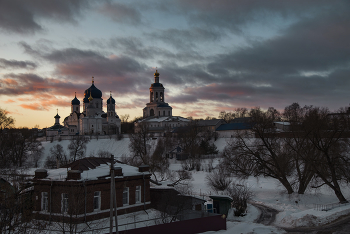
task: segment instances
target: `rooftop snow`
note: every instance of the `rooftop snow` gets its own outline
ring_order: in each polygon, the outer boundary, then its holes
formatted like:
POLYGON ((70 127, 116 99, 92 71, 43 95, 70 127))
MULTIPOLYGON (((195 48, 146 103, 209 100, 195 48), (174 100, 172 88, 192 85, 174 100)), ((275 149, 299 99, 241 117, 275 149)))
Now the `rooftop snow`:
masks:
MULTIPOLYGON (((81 180, 97 180, 99 176, 100 177, 107 176, 108 178, 110 171, 110 163, 106 163, 108 164, 102 164, 96 168, 84 171, 81 174, 81 180)), ((67 176, 67 171, 71 169, 69 168, 58 168, 60 169, 56 169, 48 170, 48 175, 45 179, 56 180, 65 180, 67 176)), ((143 175, 145 173, 140 172, 139 173, 139 168, 120 163, 116 163, 115 162, 114 167, 121 167, 122 169, 123 176, 132 176, 143 175)), ((147 174, 148 174, 148 172, 144 172, 147 174)))

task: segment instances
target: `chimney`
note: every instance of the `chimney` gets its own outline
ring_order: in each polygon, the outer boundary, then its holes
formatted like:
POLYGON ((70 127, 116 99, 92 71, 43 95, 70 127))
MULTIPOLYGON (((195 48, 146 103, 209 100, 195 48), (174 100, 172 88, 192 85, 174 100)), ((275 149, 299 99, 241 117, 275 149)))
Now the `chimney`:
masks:
POLYGON ((149 171, 149 165, 143 165, 139 166, 139 172, 144 172, 149 171))
POLYGON ((67 173, 67 180, 80 180, 81 178, 81 172, 78 170, 69 170, 67 173))
POLYGON ((35 175, 34 179, 42 179, 46 178, 48 174, 47 175, 47 170, 45 169, 39 169, 35 170, 35 175))
POLYGON ((114 170, 114 175, 117 176, 123 176, 122 169, 121 167, 115 167, 114 170))

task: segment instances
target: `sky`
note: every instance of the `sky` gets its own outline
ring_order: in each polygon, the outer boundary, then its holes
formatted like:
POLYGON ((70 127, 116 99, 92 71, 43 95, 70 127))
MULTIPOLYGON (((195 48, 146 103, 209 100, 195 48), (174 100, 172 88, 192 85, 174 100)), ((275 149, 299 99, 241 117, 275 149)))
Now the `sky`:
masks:
POLYGON ((102 91, 106 111, 106 101, 111 93, 116 102, 116 111, 119 116, 129 114, 131 119, 142 115, 142 110, 149 101, 149 87, 154 81, 155 69, 160 73, 160 82, 165 86, 165 99, 173 109, 173 115, 198 118, 209 116, 218 117, 220 111, 231 111, 239 107, 251 108, 258 106, 262 108, 274 107, 281 110, 295 102, 301 104, 327 107, 332 111, 349 106, 350 98, 350 0, 299 0, 289 1, 271 0, 267 1, 255 0, 147 0, 120 1, 104 0, 95 1, 83 0, 29 0, 0 1, 0 107, 16 120, 16 127, 49 127, 53 125, 57 109, 62 121, 70 112, 71 102, 75 94, 82 104, 84 90, 90 88, 92 76, 96 87, 102 91))

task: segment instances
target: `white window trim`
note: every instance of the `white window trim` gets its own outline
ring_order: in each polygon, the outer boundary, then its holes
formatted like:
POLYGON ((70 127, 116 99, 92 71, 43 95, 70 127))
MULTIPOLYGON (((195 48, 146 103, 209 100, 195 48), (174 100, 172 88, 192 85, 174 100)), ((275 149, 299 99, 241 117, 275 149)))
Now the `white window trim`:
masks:
POLYGON ((98 211, 101 210, 101 191, 96 191, 94 193, 93 207, 94 205, 95 197, 99 197, 98 198, 98 208, 95 209, 94 207, 94 211, 98 211), (96 192, 100 193, 99 194, 98 196, 95 195, 96 192))
POLYGON ((141 203, 142 197, 141 199, 142 192, 141 191, 142 187, 140 186, 136 186, 135 191, 135 203, 141 203), (137 197, 139 197, 139 200, 137 200, 137 197), (136 195, 139 194, 139 196, 136 195))
POLYGON ((129 187, 125 187, 123 190, 123 206, 128 205, 129 205, 129 187), (125 189, 127 192, 127 203, 124 203, 124 193, 125 189))
POLYGON ((41 192, 41 211, 48 212, 48 192, 41 192), (46 197, 46 201, 45 201, 44 200, 45 197, 46 197), (45 202, 45 206, 44 208, 44 202, 45 202), (45 193, 47 195, 45 196, 44 196, 45 193), (45 207, 47 207, 46 208, 45 210, 45 207))
POLYGON ((61 193, 61 213, 68 213, 68 203, 69 205, 68 200, 68 194, 66 193, 61 193), (66 199, 66 205, 64 210, 64 205, 66 199), (65 198, 65 195, 67 195, 67 198, 65 198))

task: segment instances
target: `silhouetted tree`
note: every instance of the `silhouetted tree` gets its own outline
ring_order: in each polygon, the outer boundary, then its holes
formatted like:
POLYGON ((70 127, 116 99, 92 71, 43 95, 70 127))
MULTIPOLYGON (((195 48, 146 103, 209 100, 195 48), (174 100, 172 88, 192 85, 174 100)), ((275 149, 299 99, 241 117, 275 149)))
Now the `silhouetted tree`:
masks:
POLYGON ((87 137, 79 135, 80 136, 75 136, 70 140, 70 144, 68 146, 70 157, 73 162, 84 157, 85 155, 86 148, 86 144, 90 141, 87 137))

